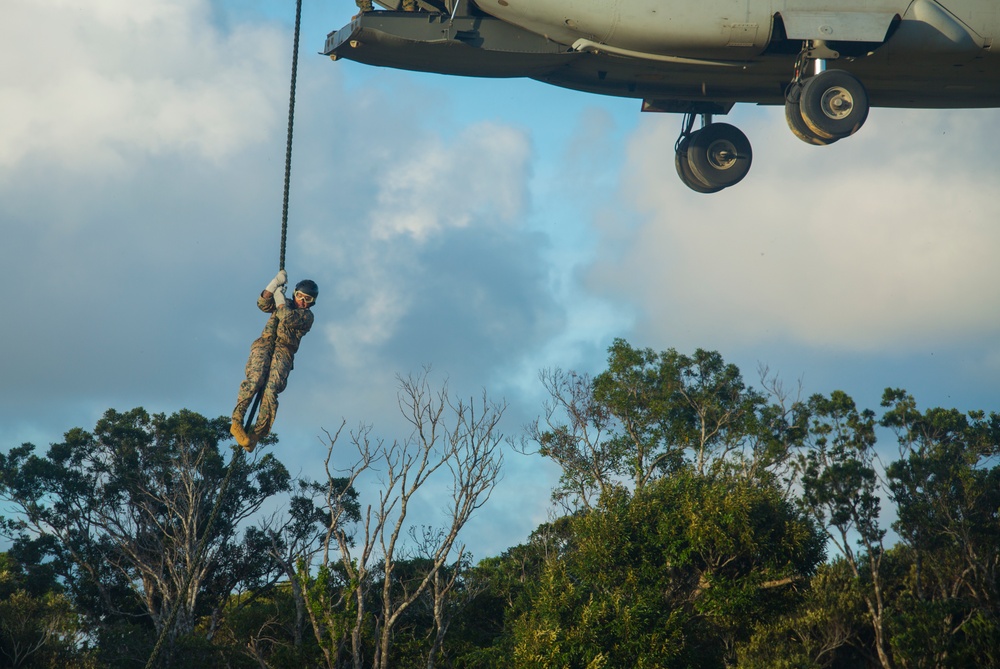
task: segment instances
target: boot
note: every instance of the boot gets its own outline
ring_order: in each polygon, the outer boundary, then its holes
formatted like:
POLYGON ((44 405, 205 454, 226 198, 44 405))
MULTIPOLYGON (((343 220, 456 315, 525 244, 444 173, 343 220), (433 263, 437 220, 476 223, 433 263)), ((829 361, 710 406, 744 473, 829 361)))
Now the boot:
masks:
POLYGON ((255 432, 251 431, 248 436, 248 440, 246 444, 241 444, 246 452, 251 455, 253 451, 259 440, 259 439, 255 432))
POLYGON ((239 445, 245 449, 246 449, 249 443, 249 438, 244 429, 240 421, 233 420, 230 431, 239 445))

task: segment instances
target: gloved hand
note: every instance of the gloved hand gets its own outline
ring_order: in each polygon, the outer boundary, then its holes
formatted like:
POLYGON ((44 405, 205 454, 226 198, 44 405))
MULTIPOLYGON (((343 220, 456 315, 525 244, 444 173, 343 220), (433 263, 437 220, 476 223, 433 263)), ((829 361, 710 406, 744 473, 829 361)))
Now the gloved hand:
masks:
POLYGON ((275 286, 275 290, 273 292, 273 296, 275 305, 278 309, 282 308, 286 306, 286 299, 284 292, 286 289, 286 284, 282 283, 282 284, 275 286))
POLYGON ((268 292, 275 293, 278 286, 283 286, 287 284, 287 275, 284 269, 281 269, 268 285, 266 289, 268 292))

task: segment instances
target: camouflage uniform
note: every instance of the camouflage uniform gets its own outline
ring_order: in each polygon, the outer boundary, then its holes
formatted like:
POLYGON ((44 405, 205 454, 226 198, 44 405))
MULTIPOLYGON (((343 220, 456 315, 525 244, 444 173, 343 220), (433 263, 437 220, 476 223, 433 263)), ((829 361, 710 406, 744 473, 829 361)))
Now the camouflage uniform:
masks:
POLYGON ((293 367, 293 359, 302 338, 310 329, 314 320, 313 312, 307 308, 298 308, 293 300, 287 300, 285 308, 277 309, 273 297, 264 297, 262 292, 256 303, 260 310, 271 315, 258 339, 253 342, 246 367, 246 379, 241 383, 236 406, 233 413, 233 422, 242 423, 246 412, 255 394, 263 387, 263 393, 254 430, 257 440, 265 437, 270 431, 275 418, 278 405, 277 395, 285 389, 288 376, 293 367))
POLYGON ((356 3, 361 13, 369 12, 373 11, 373 5, 372 0, 356 0, 356 3))

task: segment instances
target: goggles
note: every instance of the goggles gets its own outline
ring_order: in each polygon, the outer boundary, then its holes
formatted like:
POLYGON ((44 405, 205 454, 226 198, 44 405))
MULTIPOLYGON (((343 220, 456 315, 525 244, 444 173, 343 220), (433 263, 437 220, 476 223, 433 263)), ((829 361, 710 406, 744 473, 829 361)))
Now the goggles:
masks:
POLYGON ((294 299, 298 300, 300 299, 307 304, 311 304, 315 302, 315 297, 301 291, 294 291, 294 299))

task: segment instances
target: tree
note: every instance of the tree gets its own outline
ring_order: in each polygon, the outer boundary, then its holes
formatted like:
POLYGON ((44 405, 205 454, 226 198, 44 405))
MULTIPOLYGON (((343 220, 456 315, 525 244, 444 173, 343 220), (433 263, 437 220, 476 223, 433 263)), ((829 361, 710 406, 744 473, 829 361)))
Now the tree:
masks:
POLYGON ((8 553, 0 553, 0 666, 14 669, 57 666, 75 669, 89 666, 91 658, 85 644, 78 614, 49 569, 39 564, 25 564, 8 553))
POLYGON ((522 441, 520 451, 531 455, 530 441, 538 445, 537 453, 555 461, 562 470, 559 486, 553 491, 553 499, 568 510, 593 508, 599 497, 617 484, 617 476, 621 469, 622 455, 616 444, 604 436, 608 430, 611 417, 593 398, 592 381, 588 376, 556 369, 542 371, 539 378, 552 399, 545 404, 545 429, 539 419, 528 427, 527 439, 522 441))
POLYGON ((266 555, 264 534, 248 530, 241 540, 237 537, 241 524, 260 509, 265 500, 289 489, 289 472, 270 454, 248 462, 241 455, 234 460, 232 476, 215 523, 207 528, 209 513, 216 501, 226 468, 218 445, 228 439, 229 418, 207 419, 186 409, 167 417, 137 408, 123 414, 109 408, 91 433, 76 427, 65 434, 64 442, 51 445, 44 457, 34 455, 35 445, 25 444, 0 457, 0 496, 12 505, 17 515, 3 519, 3 526, 14 540, 13 553, 36 551, 51 558, 51 564, 70 589, 74 602, 104 629, 115 622, 148 621, 159 631, 175 607, 179 612, 175 635, 192 633, 200 616, 207 616, 206 638, 211 639, 231 592, 242 589, 261 590, 280 573, 266 555), (204 560, 195 563, 196 548, 203 537, 207 540, 204 560), (190 587, 182 589, 190 573, 190 587))
POLYGON ((779 383, 762 372, 762 380, 779 402, 769 405, 764 393, 747 387, 737 366, 725 363, 719 353, 698 349, 691 357, 670 349, 659 354, 650 349, 637 349, 617 338, 609 349, 607 369, 595 377, 546 369, 540 379, 552 398, 545 406, 545 416, 530 426, 520 448, 529 454, 533 443, 538 453, 555 461, 563 469, 560 484, 552 496, 568 510, 593 508, 597 499, 614 487, 623 485, 636 492, 654 480, 688 465, 703 474, 728 462, 737 462, 751 478, 783 464, 788 456, 792 430, 799 418, 793 406, 784 406, 785 398, 779 383))
POLYGON ((570 519, 571 535, 567 549, 547 561, 541 577, 533 588, 530 606, 512 626, 514 655, 517 666, 628 667, 721 667, 735 659, 736 645, 750 637, 753 621, 774 618, 790 610, 796 598, 792 586, 808 577, 823 559, 822 537, 775 485, 724 472, 702 475, 684 468, 647 485, 633 495, 619 489, 601 500, 599 507, 570 519))
POLYGON ((977 411, 962 413, 955 409, 931 408, 921 414, 913 397, 901 389, 886 389, 881 404, 888 409, 880 423, 896 432, 901 457, 887 468, 888 487, 897 506, 897 520, 893 523, 912 565, 893 625, 893 651, 902 666, 991 666, 1000 663, 1000 631, 995 622, 1000 611, 1000 478, 1000 468, 989 466, 1000 445, 1000 416, 977 411))
MULTIPOLYGON (((327 514, 327 527, 316 581, 308 578, 308 569, 299 570, 315 605, 310 608, 316 637, 326 648, 328 666, 336 666, 337 654, 333 647, 341 643, 349 629, 352 662, 355 669, 364 667, 365 636, 370 635, 374 643, 372 666, 381 669, 391 666, 391 649, 394 629, 409 608, 438 580, 440 598, 451 590, 441 588, 442 571, 449 562, 458 570, 466 555, 465 546, 458 543, 458 535, 475 511, 487 501, 500 476, 502 461, 498 426, 506 405, 489 402, 485 394, 479 403, 452 400, 445 385, 437 393, 431 390, 426 369, 421 376, 400 378, 399 403, 402 414, 413 429, 408 438, 388 444, 371 438, 371 426, 363 426, 349 436, 359 458, 345 470, 335 470, 330 463, 340 430, 330 440, 326 462, 327 482, 321 503, 327 514), (442 531, 424 535, 425 569, 418 577, 397 579, 400 563, 406 556, 405 539, 411 503, 435 473, 443 469, 451 474, 451 498, 447 506, 446 523, 442 531), (365 505, 356 537, 346 514, 349 492, 365 472, 375 469, 381 482, 377 503, 365 505), (378 588, 369 599, 370 588, 378 588)), ((446 625, 435 633, 442 638, 447 629, 446 625)))
MULTIPOLYGON (((426 653, 425 669, 434 669, 443 653, 443 642, 453 622, 486 587, 485 581, 476 577, 476 573, 472 568, 472 554, 460 550, 460 556, 450 565, 446 564, 434 571, 429 585, 418 600, 420 612, 429 619, 426 628, 416 630, 424 636, 433 638, 430 648, 426 653)), ((434 554, 444 539, 444 529, 429 526, 410 529, 415 557, 410 562, 421 579, 432 564, 434 554)))
POLYGON ((737 449, 750 430, 746 429, 763 397, 745 387, 739 369, 734 365, 724 363, 720 354, 699 349, 690 358, 671 349, 658 355, 650 349, 640 351, 617 339, 610 350, 608 369, 595 378, 594 397, 617 418, 622 428, 620 439, 625 440, 634 489, 639 489, 659 472, 674 470, 689 457, 698 473, 704 473, 711 457, 716 456, 721 460, 729 452, 737 449))
MULTIPOLYGON (((260 522, 260 532, 266 539, 266 551, 285 578, 276 588, 233 594, 227 607, 227 623, 221 632, 226 638, 217 643, 227 643, 234 648, 242 648, 261 667, 291 667, 314 666, 322 649, 314 642, 300 570, 320 551, 325 515, 313 502, 319 486, 314 482, 298 480, 296 493, 292 496, 287 514, 275 512, 260 522)), ((350 503, 348 510, 348 518, 358 519, 357 503, 350 503)))
POLYGON ((826 669, 832 667, 851 669, 867 666, 869 636, 864 633, 872 627, 866 620, 866 614, 860 586, 848 564, 840 557, 820 567, 802 591, 801 601, 790 611, 776 617, 768 617, 755 623, 752 638, 738 646, 737 669, 826 669))
POLYGON ((854 402, 845 392, 835 390, 829 398, 815 394, 809 401, 810 426, 807 442, 810 448, 799 461, 803 490, 802 503, 804 508, 822 527, 859 582, 866 585, 863 597, 874 634, 874 648, 883 669, 893 668, 888 630, 889 614, 886 587, 882 567, 885 552, 883 543, 886 532, 880 525, 879 477, 875 466, 876 422, 872 410, 859 410, 854 402))

